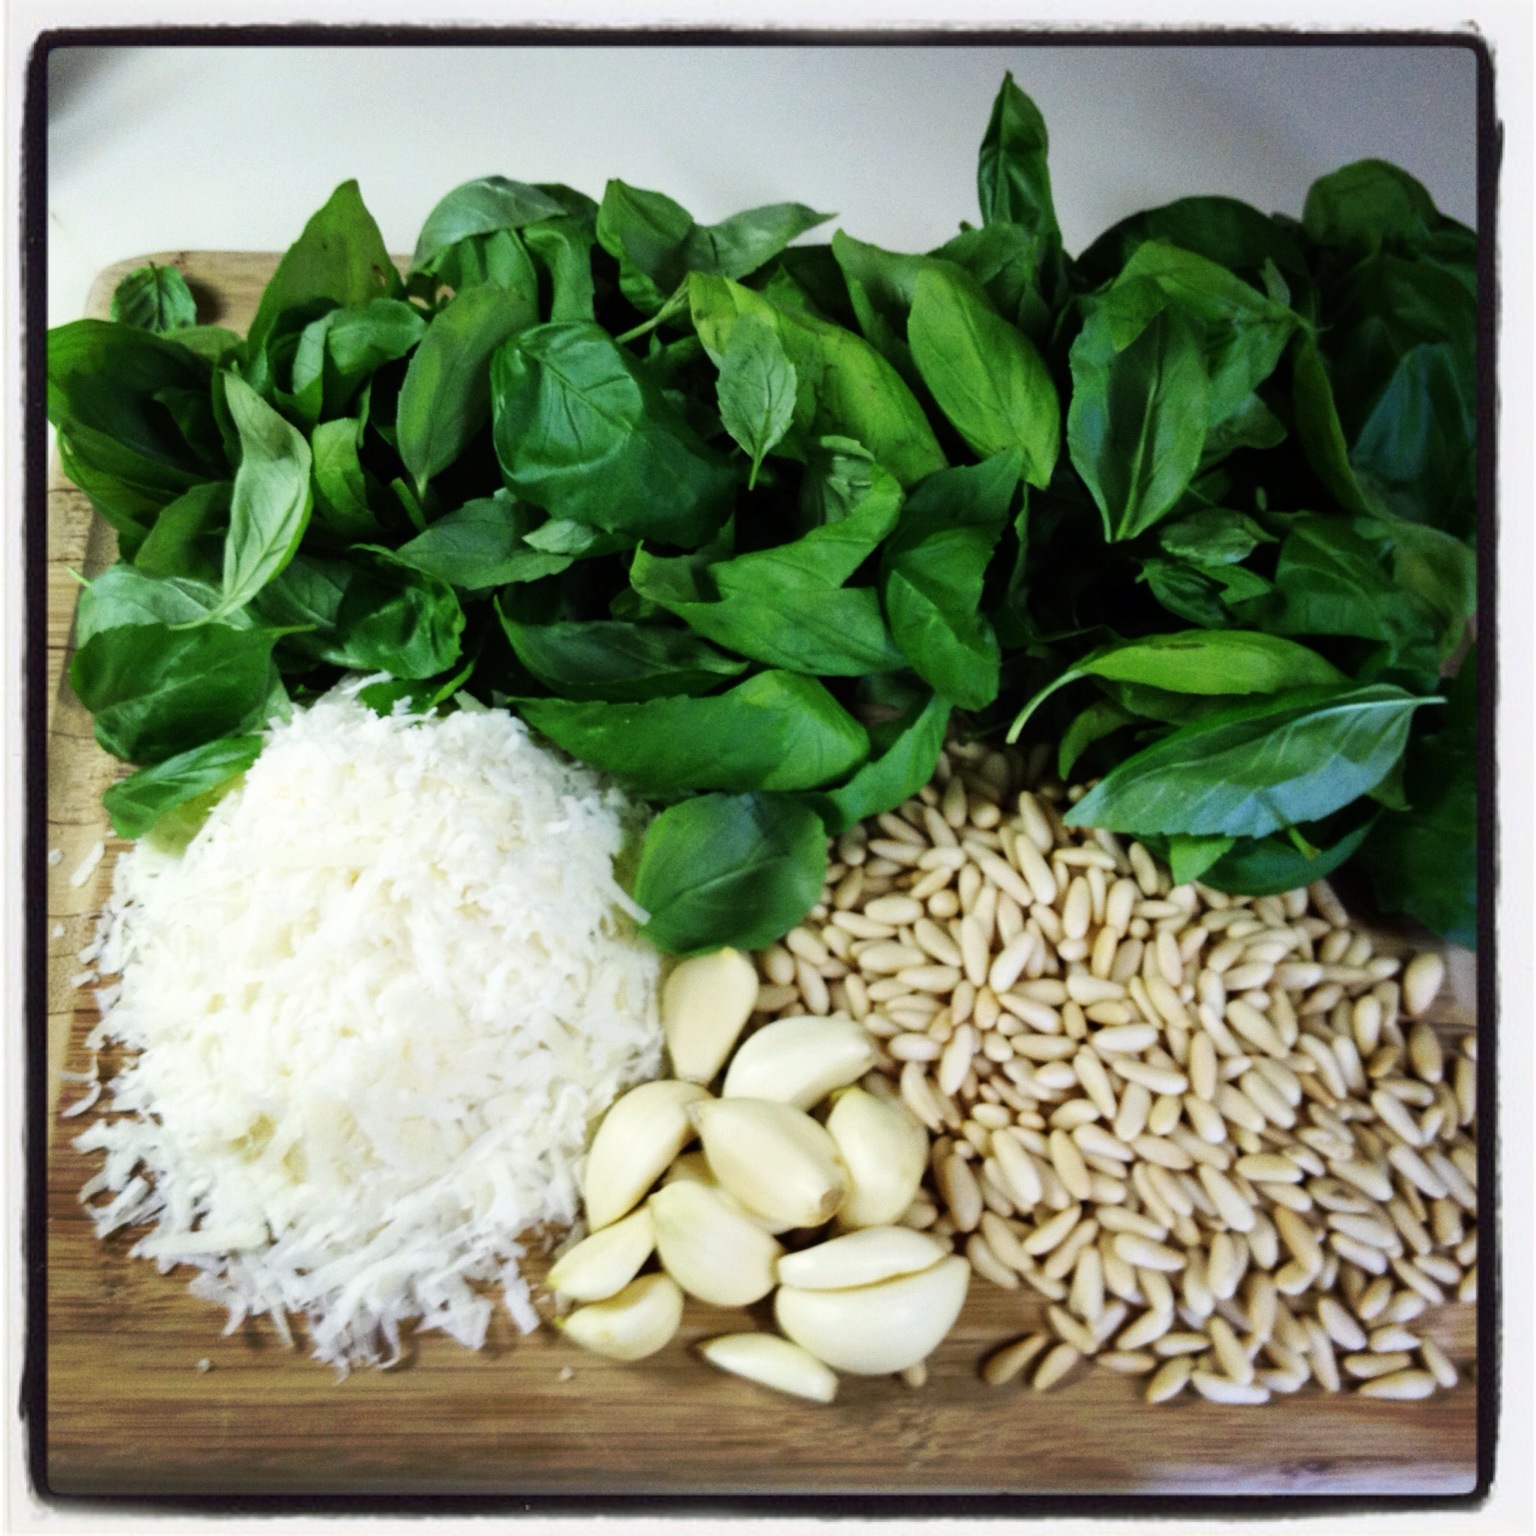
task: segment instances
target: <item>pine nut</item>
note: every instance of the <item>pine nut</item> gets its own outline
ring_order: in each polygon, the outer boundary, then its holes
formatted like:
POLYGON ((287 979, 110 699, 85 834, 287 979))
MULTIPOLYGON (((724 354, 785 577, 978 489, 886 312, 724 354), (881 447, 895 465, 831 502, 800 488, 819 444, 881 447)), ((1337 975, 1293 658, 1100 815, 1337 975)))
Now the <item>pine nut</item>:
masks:
POLYGON ((1244 1384, 1198 1369, 1191 1372, 1190 1381, 1200 1395, 1213 1402, 1228 1404, 1254 1405, 1268 1402, 1270 1397, 1269 1390, 1254 1383, 1244 1384))
POLYGON ((1403 1369, 1390 1374, 1378 1376, 1362 1382, 1357 1390, 1361 1396, 1395 1400, 1419 1399, 1431 1395, 1436 1385, 1436 1377, 1426 1370, 1403 1369))
POLYGON ((1045 1391, 1056 1385, 1080 1363, 1083 1355, 1069 1343, 1058 1343, 1047 1353, 1032 1379, 1031 1385, 1034 1390, 1045 1391))
POLYGON ((989 1385, 1002 1386, 1018 1377, 1051 1343, 1049 1335, 1037 1333, 1024 1336, 990 1354, 982 1366, 981 1375, 989 1385))
POLYGON ((1150 1403, 1162 1403, 1170 1400, 1184 1390, 1193 1372, 1193 1362, 1188 1356, 1170 1358, 1156 1371, 1149 1382, 1144 1399, 1150 1403))

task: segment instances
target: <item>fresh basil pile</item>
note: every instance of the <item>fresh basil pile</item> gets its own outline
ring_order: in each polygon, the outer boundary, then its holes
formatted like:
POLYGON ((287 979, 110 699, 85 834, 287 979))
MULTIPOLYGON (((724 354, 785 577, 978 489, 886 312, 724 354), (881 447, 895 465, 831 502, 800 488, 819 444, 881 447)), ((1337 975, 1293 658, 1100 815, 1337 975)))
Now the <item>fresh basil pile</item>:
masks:
POLYGON ((849 237, 790 244, 831 216, 783 203, 703 226, 666 196, 610 181, 600 204, 568 188, 487 177, 454 189, 430 214, 402 279, 353 183, 342 185, 280 262, 246 337, 202 325, 179 273, 152 267, 125 279, 109 321, 76 321, 49 334, 49 410, 67 472, 117 532, 122 558, 81 595, 72 680, 105 749, 140 768, 107 796, 116 828, 131 837, 206 797, 254 758, 261 722, 353 670, 388 674, 365 691, 374 708, 447 706, 461 694, 514 707, 540 734, 659 806, 633 876, 656 943, 677 953, 767 942, 801 918, 821 890, 828 833, 897 804, 929 779, 947 731, 1041 730, 1062 741, 1060 771, 1104 773, 1070 818, 1141 836, 1179 875, 1248 894, 1291 888, 1355 858, 1383 903, 1467 942, 1475 913, 1475 716, 1470 658, 1448 684, 1474 606, 1475 241, 1398 168, 1367 160, 1317 183, 1300 223, 1224 198, 1192 198, 1129 218, 1070 259, 1053 213, 1042 118, 1009 78, 995 103, 979 154, 981 220, 929 255, 895 254, 849 237))

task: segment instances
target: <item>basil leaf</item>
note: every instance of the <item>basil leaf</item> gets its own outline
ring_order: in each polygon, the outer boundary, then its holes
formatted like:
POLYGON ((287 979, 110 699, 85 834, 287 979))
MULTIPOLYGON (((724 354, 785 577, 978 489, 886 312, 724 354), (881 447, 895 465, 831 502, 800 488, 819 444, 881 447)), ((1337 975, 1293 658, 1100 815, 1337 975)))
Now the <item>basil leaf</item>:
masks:
POLYGON ((548 553, 530 544, 531 525, 543 514, 515 501, 502 491, 491 497, 475 499, 433 521, 424 532, 395 550, 397 560, 453 586, 468 590, 480 590, 534 580, 566 570, 576 558, 575 554, 548 553))
POLYGON ((809 314, 781 309, 760 294, 725 279, 695 273, 689 277, 689 307, 700 339, 713 353, 724 354, 738 316, 755 315, 773 325, 796 372, 797 396, 794 423, 800 438, 785 435, 784 452, 803 451, 806 438, 833 436, 855 439, 906 487, 946 464, 922 407, 892 365, 861 337, 809 314))
POLYGON ((1174 834, 1168 838, 1166 851, 1174 884, 1182 885, 1201 879, 1233 846, 1237 840, 1229 835, 1195 836, 1184 834, 1174 834))
POLYGON ((1303 852, 1282 834, 1258 839, 1238 837, 1228 851, 1205 871, 1203 879, 1207 886, 1234 894, 1253 896, 1278 895, 1328 877, 1359 850, 1378 821, 1374 814, 1326 847, 1303 852))
POLYGON ((632 356, 595 323, 565 322, 536 326, 498 350, 493 365, 496 449, 507 484, 521 498, 547 509, 552 516, 687 547, 702 543, 724 522, 733 498, 734 478, 724 459, 696 435, 632 356))
POLYGON ((77 696, 94 717, 95 739, 108 753, 135 764, 155 764, 219 737, 247 732, 261 724, 281 688, 271 653, 281 631, 207 623, 194 628, 172 628, 161 622, 102 630, 79 646, 71 663, 70 682, 77 696))
POLYGON ((404 700, 408 713, 423 714, 437 708, 455 696, 467 683, 474 669, 476 658, 472 658, 469 662, 440 676, 421 680, 391 679, 368 684, 358 690, 359 701, 379 714, 386 716, 392 714, 397 704, 404 700))
POLYGON ((996 314, 972 278, 935 262, 920 269, 915 279, 907 333, 914 363, 938 405, 969 445, 983 458, 1016 448, 1021 455, 1024 479, 1042 488, 1049 482, 1060 445, 1060 408, 1055 387, 1040 355, 1020 331, 996 314))
POLYGON ((313 519, 345 544, 377 538, 384 532, 370 504, 370 478, 363 468, 358 454, 363 431, 362 419, 341 418, 315 426, 311 440, 314 500, 313 519))
POLYGON ((595 294, 592 266, 593 233, 590 226, 569 218, 561 218, 528 226, 523 233, 524 244, 549 274, 550 297, 544 318, 553 321, 592 321, 595 317, 595 294))
POLYGON ((118 532, 123 554, 132 557, 157 512, 197 482, 228 478, 229 468, 209 445, 190 443, 163 398, 167 390, 209 391, 210 368, 206 362, 187 349, 144 331, 99 320, 81 320, 50 330, 47 340, 47 416, 57 429, 60 454, 67 474, 118 532))
POLYGON ((433 271, 444 253, 460 241, 506 229, 518 229, 542 220, 557 219, 567 214, 564 205, 546 190, 494 175, 474 179, 453 189, 435 205, 422 228, 412 258, 412 269, 433 271))
POLYGON ((534 295, 490 285, 468 289, 455 297, 434 319, 410 361, 400 393, 396 417, 399 453, 420 494, 429 481, 456 460, 492 416, 491 359, 507 338, 537 322, 534 295))
MULTIPOLYGON (((1383 813, 1360 854, 1383 910, 1405 912, 1453 943, 1475 948, 1477 936, 1478 756, 1474 720, 1469 709, 1466 721, 1452 723, 1417 744, 1409 755, 1404 783, 1410 803, 1407 811, 1383 813)), ((1451 715, 1457 711, 1459 692, 1471 703, 1476 671, 1475 658, 1469 656, 1452 687, 1451 715)))
POLYGON ((386 671, 398 679, 428 679, 451 668, 459 657, 465 615, 449 585, 411 567, 388 550, 359 544, 344 561, 301 555, 258 598, 257 609, 264 621, 298 630, 287 642, 296 654, 365 672, 386 671))
POLYGON ((754 316, 745 316, 733 327, 729 343, 720 363, 717 396, 722 424, 751 460, 748 488, 753 488, 761 465, 768 452, 781 440, 792 422, 796 393, 796 374, 773 327, 754 316))
POLYGON ((1386 684, 1348 689, 1305 689, 1214 712, 1140 751, 1101 780, 1064 818, 1071 825, 1104 827, 1128 833, 1178 833, 1261 837, 1290 825, 1319 820, 1369 791, 1384 778, 1404 749, 1413 712, 1428 701, 1386 684))
POLYGON ((336 416, 345 408, 361 384, 384 364, 404 356, 421 340, 427 323, 413 306, 396 299, 376 299, 356 308, 332 310, 310 323, 300 332, 291 367, 292 395, 296 409, 309 423, 336 416))
POLYGON ((1137 717, 1110 699, 1099 699, 1079 713, 1062 734, 1058 750, 1058 775, 1063 781, 1067 781, 1075 765, 1088 748, 1124 726, 1133 723, 1137 717))
POLYGON ((979 465, 941 471, 927 478, 911 495, 882 554, 882 592, 893 635, 915 671, 942 696, 963 708, 978 709, 993 701, 999 686, 999 645, 988 621, 979 610, 985 571, 1007 520, 1021 466, 1021 454, 1007 451, 979 465))
POLYGON ((1313 183, 1306 197, 1302 224, 1309 239, 1321 245, 1333 247, 1355 260, 1377 254, 1386 243, 1414 247, 1424 244, 1440 216, 1427 190, 1402 168, 1379 159, 1367 159, 1349 164, 1313 183))
POLYGON ((527 722, 575 757, 628 783, 643 794, 695 789, 794 790, 815 788, 839 779, 863 762, 870 748, 867 733, 816 680, 781 671, 762 672, 722 694, 704 698, 661 698, 635 703, 600 703, 526 699, 518 705, 527 722))
POLYGON ((1100 306, 1091 315, 1069 352, 1073 391, 1067 418, 1067 438, 1070 457, 1102 514, 1106 535, 1112 541, 1130 539, 1158 522, 1179 502, 1200 464, 1208 415, 1209 386, 1201 346, 1189 321, 1176 310, 1161 308, 1131 342, 1116 347, 1109 308, 1100 306))
POLYGON ((802 919, 819 898, 827 865, 826 835, 813 809, 786 796, 773 794, 707 795, 695 797, 662 811, 648 829, 638 865, 634 897, 650 916, 640 932, 661 950, 680 956, 708 952, 727 945, 749 951, 775 941, 802 919))
POLYGON ((361 305, 376 297, 393 295, 401 284, 377 226, 362 201, 357 181, 349 180, 339 185, 325 205, 309 220, 297 241, 287 250, 265 288, 246 336, 250 354, 259 354, 280 313, 309 300, 326 299, 340 306, 361 305))
POLYGON ((746 671, 748 662, 731 657, 684 631, 660 625, 607 620, 526 625, 513 621, 498 602, 497 609, 504 630, 524 668, 546 686, 565 699, 634 702, 665 696, 701 694, 746 671))
POLYGON ((197 484, 162 509, 133 559, 136 568, 153 576, 184 576, 213 587, 219 582, 233 489, 231 481, 197 484))
POLYGON ((978 198, 985 224, 1010 223, 1059 237, 1048 166, 1048 134, 1044 120, 1034 102, 1017 87, 1009 71, 995 99, 981 145, 978 160, 978 198))
POLYGON ((127 274, 115 287, 110 304, 110 320, 158 334, 166 334, 196 324, 196 303, 182 273, 174 267, 150 263, 127 274))
POLYGON ((636 591, 682 618, 692 629, 719 644, 773 666, 825 676, 851 676, 900 669, 904 659, 886 627, 877 593, 871 588, 842 586, 894 527, 901 502, 900 488, 884 471, 871 464, 870 489, 846 518, 815 528, 793 543, 713 563, 699 570, 640 552, 632 565, 631 580, 636 591))
POLYGON ((620 287, 633 305, 645 312, 656 312, 692 271, 738 279, 760 268, 797 236, 831 217, 794 202, 746 210, 714 226, 700 226, 682 206, 663 194, 634 187, 616 179, 608 181, 595 225, 598 242, 620 263, 620 287))
POLYGON ((309 521, 313 503, 310 478, 312 459, 306 439, 242 380, 230 373, 224 377, 226 402, 242 445, 241 461, 234 480, 224 558, 220 601, 209 617, 215 619, 244 606, 293 558, 309 521))
POLYGON ((118 836, 133 839, 143 838, 168 813, 227 784, 257 760, 264 739, 255 733, 222 738, 185 751, 150 767, 143 768, 109 788, 102 797, 118 836))
MULTIPOLYGON (((144 625, 189 626, 205 622, 219 599, 218 587, 189 578, 149 574, 126 562, 117 562, 92 581, 80 595, 75 615, 75 640, 78 649, 102 631, 144 625)), ((232 615, 228 621, 235 627, 248 627, 249 621, 244 615, 232 615)))
POLYGON ((1115 680, 1139 683, 1174 692, 1214 695, 1280 692, 1293 689, 1346 683, 1345 675, 1317 653, 1293 641, 1261 632, 1231 630, 1211 631, 1197 630, 1158 635, 1099 649, 1077 664, 1079 672, 1115 680))
POLYGON ((829 834, 836 835, 862 820, 895 809, 924 786, 932 776, 941 753, 951 712, 951 704, 933 693, 927 699, 884 726, 871 728, 872 757, 841 786, 808 796, 829 834))
POLYGON ((1240 512, 1212 506, 1188 514, 1158 527, 1158 544, 1172 556, 1206 565, 1234 564, 1246 558, 1259 544, 1277 542, 1276 538, 1252 518, 1240 512))

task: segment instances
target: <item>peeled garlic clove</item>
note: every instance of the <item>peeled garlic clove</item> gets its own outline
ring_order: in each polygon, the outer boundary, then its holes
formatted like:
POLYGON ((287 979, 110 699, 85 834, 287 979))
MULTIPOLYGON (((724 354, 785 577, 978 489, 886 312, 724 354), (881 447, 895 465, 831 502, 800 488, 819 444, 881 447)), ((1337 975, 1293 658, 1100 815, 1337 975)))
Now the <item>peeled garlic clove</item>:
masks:
POLYGON ((710 1082, 727 1059, 756 1003, 759 983, 752 961, 736 949, 727 948, 679 962, 664 982, 660 1002, 661 1021, 675 1076, 681 1079, 703 1083, 710 1082))
POLYGON ((838 1095, 825 1124, 848 1174, 848 1192, 838 1214, 841 1223, 853 1228, 895 1224, 917 1196, 928 1160, 929 1142, 925 1128, 901 1101, 885 1101, 859 1087, 850 1087, 838 1095))
POLYGON ((639 1085, 618 1099, 610 1108, 596 1132, 583 1175, 583 1195, 589 1227, 595 1231, 614 1222, 634 1208, 695 1133, 687 1107, 709 1096, 697 1083, 663 1080, 639 1085))
POLYGON ((948 1244, 924 1232, 901 1226, 883 1226, 862 1229, 784 1256, 778 1262, 778 1278, 781 1283, 808 1290, 842 1289, 868 1285, 929 1269, 952 1252, 948 1244))
POLYGON ((765 1232, 776 1236, 790 1229, 789 1224, 762 1216, 746 1207, 720 1185, 710 1168, 706 1157, 701 1149, 680 1154, 663 1176, 663 1186, 682 1181, 704 1184, 719 1195, 734 1210, 765 1232))
POLYGON ((690 1106, 712 1172, 723 1187, 752 1212, 792 1227, 818 1227, 836 1214, 846 1189, 846 1175, 831 1136, 806 1113, 787 1104, 753 1098, 706 1099, 690 1106))
POLYGON ((728 1195, 704 1183, 683 1179, 664 1186, 648 1202, 655 1230, 657 1251, 664 1269, 690 1294, 717 1306, 744 1306, 761 1299, 774 1287, 782 1246, 743 1213, 728 1195))
POLYGON ((577 1309, 555 1324, 571 1339, 589 1350, 623 1361, 638 1360, 659 1351, 673 1338, 681 1322, 684 1295, 674 1279, 664 1274, 648 1274, 634 1280, 612 1297, 577 1309))
POLYGON ((779 1326, 789 1338, 832 1368, 862 1375, 894 1374, 914 1365, 934 1351, 958 1318, 969 1286, 970 1264, 959 1255, 950 1255, 929 1269, 872 1285, 836 1290, 810 1290, 781 1285, 775 1295, 775 1316, 779 1326))
POLYGON ((655 1236, 649 1209, 642 1207, 623 1219, 592 1234, 575 1245, 559 1258, 549 1271, 548 1282, 551 1289, 578 1301, 588 1302, 602 1300, 613 1296, 632 1280, 655 1248, 655 1236))
POLYGON ((855 1081, 875 1064, 876 1052, 863 1027, 849 1017, 807 1015, 777 1019, 752 1034, 735 1053, 722 1086, 722 1097, 750 1097, 787 1103, 807 1110, 832 1091, 855 1081))
POLYGON ((783 1392, 824 1403, 833 1402, 839 1380, 832 1370, 798 1345, 772 1334, 760 1333, 736 1333, 704 1341, 698 1347, 703 1358, 718 1368, 783 1392))

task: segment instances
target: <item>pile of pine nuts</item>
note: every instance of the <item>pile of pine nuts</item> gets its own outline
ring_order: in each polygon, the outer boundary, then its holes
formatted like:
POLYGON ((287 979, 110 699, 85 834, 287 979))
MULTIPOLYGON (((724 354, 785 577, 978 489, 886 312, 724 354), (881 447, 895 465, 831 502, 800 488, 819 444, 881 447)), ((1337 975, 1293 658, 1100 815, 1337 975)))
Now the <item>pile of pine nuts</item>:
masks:
POLYGON ((1417 1398, 1457 1382, 1455 1365, 1413 1322, 1431 1305, 1477 1297, 1475 1036, 1449 1049, 1423 1018, 1445 979, 1439 954, 1377 955, 1324 882, 1280 896, 1241 899, 1193 883, 1178 887, 1141 844, 1062 824, 1061 812, 1085 792, 1050 780, 1045 746, 1027 755, 952 743, 919 796, 834 840, 825 893, 802 925, 759 955, 758 1016, 846 1013, 863 1023, 881 1053, 864 1086, 904 1101, 931 1133, 930 1176, 904 1223, 949 1239, 986 1281, 1042 1295, 1050 1330, 1009 1341, 983 1361, 981 1376, 996 1386, 1024 1375, 1037 1390, 1061 1382, 1085 1359, 1144 1381, 1147 1401, 1165 1402, 1191 1387, 1213 1402, 1249 1404, 1316 1384, 1382 1398, 1417 1398))

